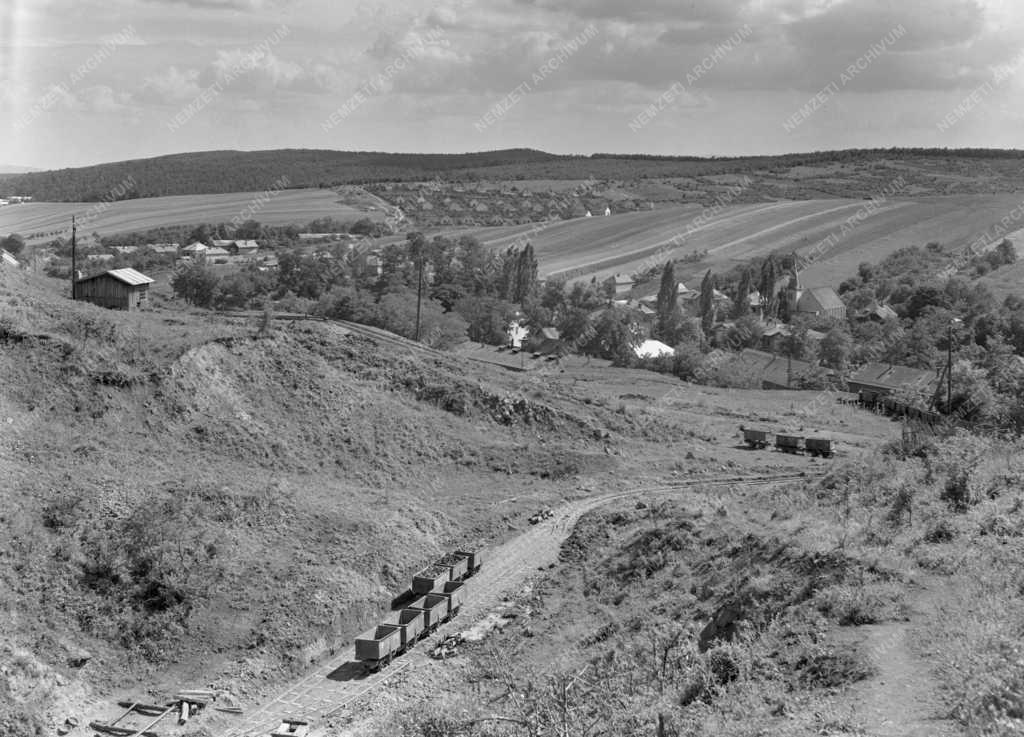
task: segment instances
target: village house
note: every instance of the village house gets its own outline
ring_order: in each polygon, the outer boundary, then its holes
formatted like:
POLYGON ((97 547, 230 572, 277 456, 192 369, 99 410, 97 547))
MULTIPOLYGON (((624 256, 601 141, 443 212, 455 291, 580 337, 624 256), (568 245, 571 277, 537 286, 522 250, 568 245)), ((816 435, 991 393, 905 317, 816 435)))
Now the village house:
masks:
MULTIPOLYGON (((794 334, 791 326, 776 321, 766 322, 760 341, 760 347, 765 351, 785 355, 790 351, 788 339, 794 334)), ((820 344, 826 335, 818 330, 808 329, 805 335, 807 343, 814 345, 820 344)))
POLYGON ((211 244, 212 248, 222 250, 224 254, 217 252, 212 253, 207 252, 207 257, 225 255, 247 257, 255 256, 259 248, 258 243, 254 240, 212 239, 211 244))
POLYGON ((182 256, 188 257, 194 260, 200 260, 205 257, 208 247, 203 243, 196 241, 181 249, 182 256))
POLYGON ((146 304, 149 286, 155 280, 131 268, 123 268, 108 271, 94 276, 78 280, 75 284, 75 300, 85 301, 102 307, 132 311, 139 309, 146 304))
POLYGON ((568 348, 560 336, 560 332, 557 328, 551 327, 544 327, 536 334, 527 339, 526 344, 529 351, 539 356, 560 356, 568 353, 568 348))
POLYGON ((898 318, 897 314, 889 305, 875 303, 870 306, 859 311, 855 315, 855 319, 862 322, 867 321, 879 322, 879 323, 898 318))
POLYGON ((254 240, 238 240, 230 242, 232 243, 224 248, 232 255, 240 257, 250 257, 255 256, 259 249, 259 244, 254 240))
POLYGON ((520 350, 529 334, 529 328, 521 323, 517 320, 511 320, 506 329, 507 343, 507 347, 513 350, 520 350))
POLYGON ((222 264, 232 254, 226 249, 221 247, 213 246, 208 248, 207 248, 203 255, 207 261, 215 259, 220 259, 222 264))
POLYGON ((861 401, 870 404, 874 404, 898 391, 909 391, 924 399, 933 396, 938 388, 939 372, 932 369, 921 369, 885 363, 868 363, 860 368, 847 379, 849 391, 858 394, 861 401))
POLYGON ((629 293, 632 289, 634 284, 633 278, 628 275, 616 274, 608 278, 601 282, 610 289, 614 289, 614 295, 618 296, 629 293))
POLYGON ((152 243, 146 244, 146 248, 147 248, 158 254, 177 254, 180 248, 180 244, 175 242, 173 243, 152 243))
POLYGON ((739 356, 735 359, 735 363, 749 371, 760 380, 761 387, 765 389, 782 389, 799 387, 800 378, 820 369, 814 365, 808 362, 753 349, 743 349, 739 356))
POLYGON ((662 342, 654 339, 647 339, 642 341, 634 348, 634 352, 637 357, 641 359, 650 358, 659 358, 665 356, 672 356, 675 352, 673 348, 662 342))

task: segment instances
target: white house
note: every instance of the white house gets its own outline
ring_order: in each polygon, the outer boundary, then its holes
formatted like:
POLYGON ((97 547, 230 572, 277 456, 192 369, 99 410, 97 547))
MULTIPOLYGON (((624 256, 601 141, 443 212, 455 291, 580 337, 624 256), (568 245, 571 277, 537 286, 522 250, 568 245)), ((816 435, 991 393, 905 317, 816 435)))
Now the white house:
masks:
POLYGON ((642 342, 633 349, 638 358, 656 358, 668 355, 674 355, 674 349, 666 344, 660 341, 652 339, 647 339, 642 342))
POLYGON ((611 215, 611 211, 610 206, 606 206, 605 212, 605 216, 609 216, 611 215))
POLYGON ((529 327, 520 324, 518 320, 512 320, 509 324, 506 330, 506 334, 508 338, 507 346, 512 349, 522 349, 523 341, 529 336, 529 327))

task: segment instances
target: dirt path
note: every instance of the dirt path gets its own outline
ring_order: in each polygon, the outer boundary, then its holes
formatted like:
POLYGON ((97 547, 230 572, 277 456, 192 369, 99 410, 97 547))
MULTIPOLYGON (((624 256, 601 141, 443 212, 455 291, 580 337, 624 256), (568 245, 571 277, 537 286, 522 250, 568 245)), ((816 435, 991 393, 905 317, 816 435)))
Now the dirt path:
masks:
POLYGON ((856 685, 849 694, 856 721, 864 726, 868 734, 883 737, 953 737, 963 734, 956 723, 948 717, 948 709, 942 702, 937 682, 932 675, 929 663, 911 647, 914 630, 922 625, 925 612, 938 607, 941 596, 937 584, 924 588, 912 588, 908 597, 909 620, 857 627, 856 634, 865 637, 860 647, 877 670, 875 676, 856 685))
POLYGON ((734 476, 694 479, 663 486, 650 486, 592 496, 563 505, 552 518, 535 526, 487 553, 482 570, 469 581, 467 601, 457 619, 442 626, 431 638, 400 658, 390 668, 363 678, 361 666, 356 663, 353 648, 347 648, 290 685, 279 694, 241 717, 213 716, 207 724, 213 732, 226 737, 263 737, 280 725, 282 717, 300 718, 315 722, 334 715, 401 672, 426 665, 431 642, 447 634, 460 630, 482 618, 499 604, 504 594, 522 585, 533 572, 556 561, 563 542, 583 514, 617 499, 675 494, 699 486, 723 488, 763 485, 799 479, 804 474, 791 473, 767 476, 734 476))

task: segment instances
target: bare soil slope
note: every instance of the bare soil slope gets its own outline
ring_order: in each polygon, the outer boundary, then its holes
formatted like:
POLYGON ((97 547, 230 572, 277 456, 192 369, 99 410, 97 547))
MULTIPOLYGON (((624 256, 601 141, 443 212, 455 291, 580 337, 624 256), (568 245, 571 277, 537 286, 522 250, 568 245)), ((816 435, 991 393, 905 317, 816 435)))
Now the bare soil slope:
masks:
MULTIPOLYGON (((528 527, 524 518, 565 498, 719 472, 757 472, 776 465, 811 469, 823 462, 747 451, 737 446, 736 425, 751 416, 782 424, 807 421, 801 409, 814 406, 814 394, 703 390, 648 372, 588 369, 515 375, 332 324, 224 320, 207 314, 158 309, 129 315, 68 302, 53 281, 0 270, 0 510, 5 534, 0 540, 1 653, 11 666, 0 673, 0 733, 39 735, 73 715, 83 722, 127 696, 158 702, 179 688, 210 686, 248 706, 257 703, 374 621, 416 569, 444 550, 469 541, 499 542, 528 527)), ((818 426, 840 433, 847 454, 892 433, 889 423, 869 416, 856 428, 849 415, 823 413, 818 426)))

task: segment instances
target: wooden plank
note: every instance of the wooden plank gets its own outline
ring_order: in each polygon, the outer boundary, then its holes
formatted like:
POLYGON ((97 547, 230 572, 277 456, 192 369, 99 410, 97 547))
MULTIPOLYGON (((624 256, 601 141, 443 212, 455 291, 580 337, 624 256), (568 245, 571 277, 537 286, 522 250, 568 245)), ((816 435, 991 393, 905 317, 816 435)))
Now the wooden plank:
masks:
MULTIPOLYGON (((154 716, 167 708, 167 705, 161 705, 149 704, 126 701, 119 701, 118 705, 122 707, 132 707, 136 713, 140 713, 149 716, 154 716)), ((120 718, 110 723, 115 724, 120 718)))
POLYGON ((146 732, 140 733, 133 729, 119 726, 114 726, 101 722, 90 722, 89 727, 98 732, 106 734, 114 735, 114 737, 136 737, 141 734, 141 737, 159 737, 155 732, 146 732))
POLYGON ((174 706, 170 706, 159 716, 150 723, 133 734, 129 737, 141 737, 148 732, 149 729, 154 726, 166 716, 176 709, 174 706))
POLYGON ((123 719, 132 713, 138 705, 136 702, 119 702, 119 705, 123 706, 125 703, 129 703, 129 705, 126 712, 115 719, 109 725, 115 725, 123 719))

